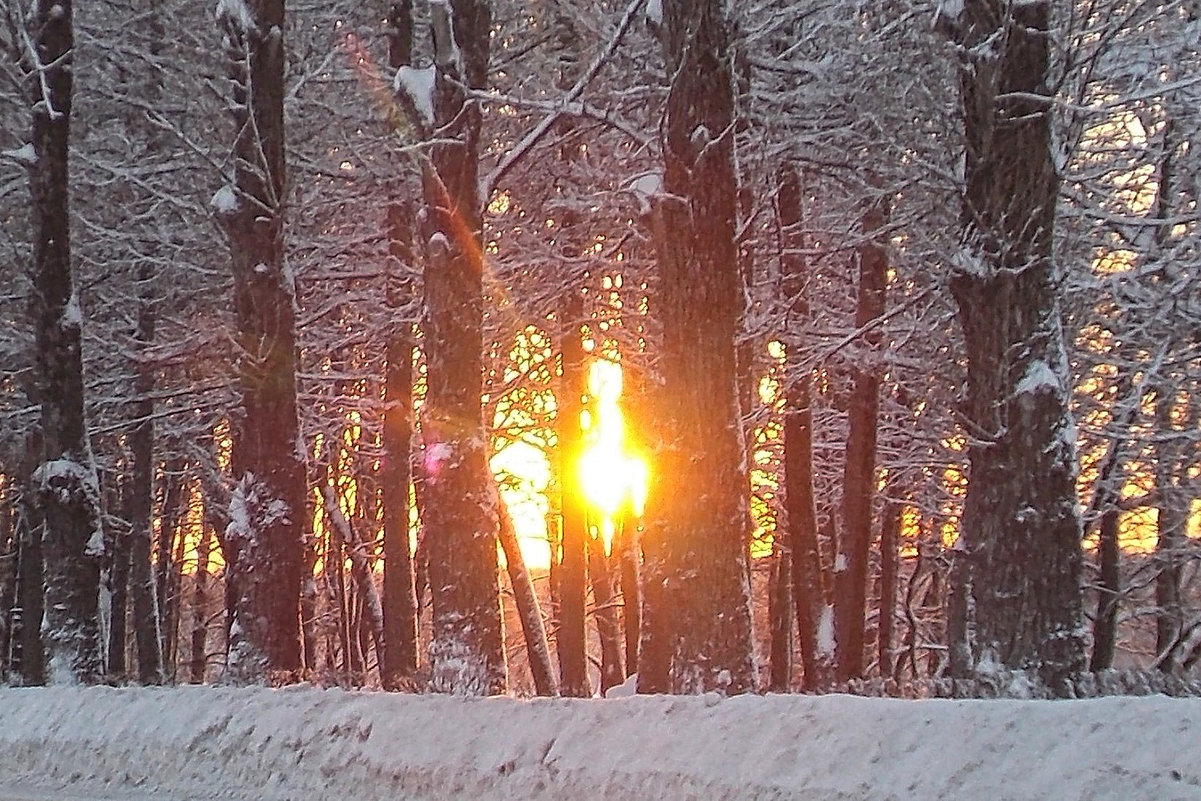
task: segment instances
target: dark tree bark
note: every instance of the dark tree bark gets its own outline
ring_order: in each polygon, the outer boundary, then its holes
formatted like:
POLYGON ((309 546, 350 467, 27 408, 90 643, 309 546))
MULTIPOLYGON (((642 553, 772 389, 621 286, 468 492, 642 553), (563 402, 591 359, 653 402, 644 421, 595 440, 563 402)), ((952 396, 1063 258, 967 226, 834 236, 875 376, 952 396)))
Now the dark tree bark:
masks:
POLYGON ((600 676, 600 691, 602 695, 610 688, 621 684, 625 677, 622 662, 622 652, 616 602, 608 559, 602 541, 590 538, 587 545, 590 584, 593 592, 593 610, 601 651, 600 676))
MULTIPOLYGON (((412 244, 415 209, 412 202, 397 197, 388 207, 389 263, 387 297, 392 319, 386 350, 385 405, 382 439, 383 450, 382 491, 384 542, 383 610, 384 640, 380 671, 384 689, 397 690, 406 679, 411 679, 417 669, 418 611, 410 546, 410 507, 412 419, 412 369, 413 349, 412 324, 406 315, 412 292, 408 272, 416 267, 412 244)), ((388 27, 389 65, 393 71, 412 63, 413 21, 411 0, 394 0, 389 4, 388 27)))
POLYGON ((903 506, 900 500, 894 497, 886 501, 881 528, 880 541, 881 557, 880 588, 878 610, 877 647, 878 675, 885 678, 891 677, 893 670, 893 645, 898 577, 897 572, 898 549, 901 535, 903 506))
POLYGON ((202 528, 197 546, 197 564, 194 579, 194 590, 192 608, 192 616, 189 639, 190 645, 189 682, 199 684, 205 681, 207 669, 208 618, 210 601, 210 560, 213 536, 211 526, 202 523, 202 528))
POLYGON ((234 680, 252 682, 286 680, 300 669, 299 604, 306 488, 303 448, 299 440, 296 402, 295 285, 284 257, 285 162, 283 109, 285 52, 283 0, 249 0, 244 4, 222 4, 222 17, 233 95, 231 107, 236 128, 234 182, 220 191, 213 203, 229 239, 233 275, 240 406, 231 417, 231 465, 236 484, 231 503, 231 522, 224 538, 231 606, 229 674, 234 680))
MULTIPOLYGON (((1120 519, 1121 470, 1123 439, 1115 437, 1098 471, 1095 494, 1091 507, 1093 513, 1100 512, 1100 523, 1098 527, 1098 588, 1097 607, 1093 628, 1093 646, 1088 669, 1095 672, 1112 668, 1115 652, 1120 604, 1123 590, 1121 581, 1120 519)), ((1141 383, 1135 395, 1131 395, 1132 383, 1130 375, 1125 375, 1119 381, 1116 397, 1126 407, 1116 420, 1118 432, 1128 430, 1140 408, 1143 391, 1141 383)))
MULTIPOLYGON (((875 469, 878 407, 879 371, 875 363, 881 335, 874 329, 862 334, 863 361, 853 367, 853 386, 848 411, 848 433, 842 499, 843 534, 839 539, 835 570, 835 613, 836 675, 840 683, 863 676, 869 552, 872 539, 873 503, 876 493, 875 469)), ((855 327, 861 331, 874 324, 884 312, 888 262, 882 245, 877 240, 885 221, 885 204, 881 198, 872 200, 862 219, 864 243, 855 249, 859 272, 855 327)))
POLYGON ((800 252, 804 244, 801 228, 803 210, 801 177, 793 165, 785 165, 779 170, 777 204, 782 236, 783 294, 789 303, 784 335, 786 345, 785 364, 784 459, 784 501, 788 528, 782 533, 791 556, 791 578, 799 645, 804 674, 802 687, 808 691, 818 690, 831 680, 834 655, 830 636, 823 636, 823 621, 832 622, 828 604, 831 581, 823 567, 819 540, 814 488, 813 443, 813 418, 811 404, 811 370, 805 360, 805 340, 801 332, 809 315, 806 293, 806 264, 800 252))
POLYGON ((585 382, 585 356, 578 323, 583 314, 581 299, 577 292, 571 291, 560 308, 561 352, 561 375, 557 400, 556 435, 558 447, 558 480, 560 495, 562 556, 559 571, 559 613, 556 639, 560 672, 560 688, 563 695, 570 697, 591 697, 591 689, 587 671, 585 623, 585 600, 587 591, 586 514, 578 474, 578 463, 584 449, 580 423, 585 382))
POLYGON ((500 513, 499 537, 506 559, 506 566, 524 636, 529 664, 537 695, 545 697, 559 696, 559 685, 551 662, 549 645, 542 614, 533 582, 523 557, 512 518, 506 505, 499 496, 495 499, 500 513))
POLYGON ((790 689, 793 666, 793 620, 794 616, 791 574, 791 555, 777 539, 773 547, 768 603, 770 627, 770 670, 768 688, 769 692, 786 692, 790 689))
MULTIPOLYGON (((128 667, 127 663, 128 641, 129 581, 131 565, 131 537, 130 526, 127 520, 114 520, 110 519, 110 523, 106 530, 109 551, 107 581, 110 594, 109 609, 108 643, 106 673, 109 681, 119 683, 127 679, 128 667)), ((110 492, 110 497, 121 494, 130 495, 130 482, 120 482, 124 487, 124 493, 110 492)), ((128 518, 128 508, 124 514, 128 518)), ((122 506, 121 499, 116 500, 122 506)))
POLYGON ((412 435, 412 342, 409 322, 394 322, 386 353, 385 407, 382 440, 384 451, 382 500, 383 504, 384 544, 383 608, 384 628, 383 658, 380 674, 386 689, 396 689, 402 680, 412 677, 417 668, 417 641, 418 613, 410 546, 409 495, 411 481, 410 450, 412 435))
POLYGON ((1070 377, 1058 292, 1060 271, 1051 253, 1059 181, 1052 154, 1050 109, 1052 104, 1047 82, 1050 41, 1048 1, 1013 4, 999 0, 968 0, 950 25, 962 59, 961 88, 966 144, 961 246, 951 280, 966 345, 968 384, 964 411, 971 474, 961 524, 962 569, 954 574, 955 592, 963 596, 963 635, 952 671, 969 674, 986 665, 1035 670, 1053 692, 1067 692, 1067 680, 1084 666, 1081 586, 1081 523, 1077 509, 1075 427, 1069 407, 1070 377))
POLYGON ((155 311, 151 283, 155 273, 152 261, 146 260, 140 265, 138 273, 139 292, 137 322, 134 338, 143 357, 138 360, 135 369, 134 423, 129 439, 133 458, 132 475, 129 487, 129 531, 130 587, 133 604, 133 623, 138 669, 138 681, 143 684, 160 684, 165 679, 156 580, 151 563, 153 534, 152 513, 154 494, 154 405, 155 371, 144 355, 155 336, 155 311))
MULTIPOLYGON (((648 512, 656 518, 645 532, 651 550, 659 550, 648 583, 647 604, 653 601, 650 585, 659 584, 671 609, 670 690, 685 694, 717 689, 736 694, 756 689, 745 545, 749 523, 745 450, 738 397, 735 343, 744 304, 736 240, 738 186, 734 166, 735 95, 732 72, 732 24, 721 2, 669 0, 663 3, 663 39, 668 75, 672 76, 663 127, 664 193, 655 199, 653 232, 660 277, 660 313, 663 324, 662 391, 656 408, 664 414, 659 430, 667 436, 658 460, 660 480, 648 512)), ((663 636, 652 625, 651 636, 663 636)))
POLYGON ((18 536, 16 522, 16 499, 10 472, 0 484, 0 683, 6 682, 10 673, 12 649, 12 627, 11 612, 16 603, 18 577, 18 536))
POLYGON ((617 542, 620 578, 619 579, 622 601, 622 615, 625 644, 624 652, 626 677, 639 672, 639 651, 641 635, 641 585, 638 531, 633 521, 626 519, 619 528, 619 538, 617 542))
POLYGON ((481 111, 476 102, 468 100, 463 87, 485 88, 491 19, 487 0, 456 0, 431 6, 436 70, 434 108, 438 138, 423 169, 424 210, 421 231, 426 250, 425 291, 426 306, 425 343, 429 384, 421 422, 425 447, 426 496, 424 510, 433 611, 433 638, 430 649, 433 690, 458 694, 487 695, 505 692, 506 682, 497 559, 498 511, 493 500, 493 480, 488 462, 488 438, 481 416, 482 366, 482 206, 479 194, 478 167, 481 111))
POLYGON ((35 429, 25 437, 16 504, 15 536, 16 540, 15 567, 15 595, 12 608, 7 611, 9 625, 8 680, 17 685, 39 685, 45 683, 44 660, 40 625, 43 615, 43 566, 41 532, 32 477, 41 453, 41 433, 35 429))
POLYGON ((35 328, 36 401, 41 405, 42 459, 34 474, 35 494, 41 528, 45 603, 41 626, 46 659, 46 679, 51 682, 97 682, 102 676, 98 612, 100 576, 99 559, 103 552, 98 481, 86 431, 81 346, 81 314, 71 269, 68 157, 74 62, 73 3, 69 0, 34 4, 26 24, 32 49, 26 56, 31 74, 32 140, 34 159, 29 169, 32 199, 34 253, 31 310, 35 328))
POLYGON ((155 545, 155 592, 160 612, 161 649, 164 673, 174 677, 180 614, 180 589, 182 582, 182 548, 185 544, 182 537, 177 536, 180 522, 186 518, 188 499, 186 489, 186 461, 177 455, 166 463, 160 511, 160 527, 155 545))
POLYGON ((1179 672, 1183 656, 1180 647, 1186 634, 1186 599, 1182 586, 1188 538, 1187 530, 1192 494, 1183 486, 1188 462, 1192 460, 1181 451, 1186 441, 1192 445, 1192 439, 1182 432, 1196 431, 1196 405, 1191 398, 1185 401, 1192 411, 1180 408, 1181 400, 1162 385, 1157 393, 1156 418, 1158 437, 1154 448, 1156 457, 1154 474, 1157 515, 1157 537, 1155 554, 1158 570, 1156 577, 1156 667, 1165 672, 1179 672), (1183 425, 1175 421, 1176 416, 1184 421, 1183 425))
POLYGON ((325 513, 331 528, 345 548, 351 563, 351 576, 358 590, 358 595, 362 602, 363 609, 359 617, 364 620, 377 654, 383 652, 384 622, 382 601, 375 585, 368 557, 367 548, 353 525, 341 509, 332 480, 322 486, 325 513))

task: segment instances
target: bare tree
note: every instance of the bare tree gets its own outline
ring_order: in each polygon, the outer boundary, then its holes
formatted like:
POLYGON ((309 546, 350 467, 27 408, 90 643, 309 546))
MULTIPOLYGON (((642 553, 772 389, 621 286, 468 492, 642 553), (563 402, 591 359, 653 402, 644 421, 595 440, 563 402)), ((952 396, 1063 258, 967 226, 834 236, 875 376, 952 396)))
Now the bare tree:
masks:
POLYGON ((229 238, 233 274, 240 403, 231 418, 231 463, 236 483, 223 545, 228 567, 227 594, 230 615, 229 672, 236 679, 254 681, 281 678, 300 669, 299 602, 306 486, 303 448, 298 437, 296 395, 295 284, 284 257, 285 164, 283 115, 284 81, 284 0, 236 1, 219 4, 233 94, 230 105, 236 128, 233 181, 214 196, 213 204, 229 238))
POLYGON ((1034 669, 1053 692, 1064 691, 1066 681, 1084 666, 1081 586, 1081 530, 1076 491, 1076 432, 1069 406, 1071 381, 1060 311, 1060 268, 1051 255, 1059 183, 1051 140, 1051 93, 1048 87, 1051 4, 969 0, 953 15, 943 18, 959 48, 966 156, 961 249, 956 258, 950 286, 958 304, 968 361, 965 419, 971 473, 961 526, 961 565, 954 575, 958 600, 951 640, 953 670, 972 674, 996 664, 1011 669, 1034 669))

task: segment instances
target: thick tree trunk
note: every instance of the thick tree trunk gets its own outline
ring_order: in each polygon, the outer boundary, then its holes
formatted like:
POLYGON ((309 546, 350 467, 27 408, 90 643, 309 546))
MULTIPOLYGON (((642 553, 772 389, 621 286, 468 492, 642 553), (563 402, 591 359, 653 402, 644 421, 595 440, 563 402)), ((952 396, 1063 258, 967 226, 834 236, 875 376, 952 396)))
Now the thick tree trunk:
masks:
POLYGON ((576 291, 570 291, 560 309, 561 351, 561 374, 557 402, 556 433, 558 445, 558 481, 560 493, 562 557, 559 572, 559 613, 556 640, 559 660, 561 693, 570 697, 590 697, 591 691, 587 669, 585 624, 585 601, 587 590, 586 515, 578 474, 578 463, 583 451, 580 421, 585 380, 585 359, 579 321, 583 314, 581 298, 576 291))
POLYGON ((793 666, 793 595, 791 575, 791 555, 777 542, 773 547, 771 574, 769 585, 770 657, 770 670, 768 688, 769 692, 786 692, 790 689, 793 666))
POLYGON ((31 81, 33 163, 29 169, 33 211, 33 282, 30 307, 35 326, 37 402, 41 404, 42 460, 34 474, 44 561, 45 606, 41 624, 48 682, 98 682, 102 674, 99 623, 100 558, 105 544, 100 530, 99 487, 84 420, 80 306, 71 273, 68 159, 74 61, 73 3, 69 0, 33 4, 27 24, 32 46, 27 66, 37 79, 31 81))
POLYGON ((670 434, 659 461, 659 475, 671 478, 652 490, 659 497, 647 510, 657 518, 647 529, 647 539, 660 538, 663 558, 661 578, 672 609, 671 691, 688 694, 720 689, 732 694, 755 690, 756 683, 745 545, 749 523, 745 450, 738 397, 735 343, 744 304, 736 241, 738 187, 734 166, 735 95, 732 74, 732 24, 720 0, 663 2, 663 40, 668 73, 672 78, 663 127, 664 193, 655 198, 654 240, 660 276, 660 306, 663 325, 663 385, 658 407, 663 413, 662 429, 670 434))
POLYGON ((250 0, 221 5, 221 21, 226 39, 233 96, 232 109, 236 128, 234 181, 214 197, 215 208, 227 232, 232 259, 240 405, 231 418, 231 465, 236 484, 231 503, 230 525, 224 539, 233 607, 228 674, 238 682, 286 681, 300 669, 299 601, 306 488, 303 448, 299 439, 296 401, 295 284, 284 256, 285 161, 283 108, 285 51, 283 0, 250 0))
POLYGON ((823 567, 819 540, 814 488, 813 442, 813 418, 811 404, 811 371, 805 361, 803 329, 809 314, 806 292, 806 265, 801 253, 804 243, 802 231, 802 186, 799 173, 792 165, 785 165, 779 170, 777 202, 784 249, 782 256, 783 293, 789 305, 784 334, 786 344, 785 365, 784 456, 784 505, 787 521, 786 531, 782 533, 791 557, 790 569, 800 654, 804 671, 803 688, 812 692, 830 683, 833 664, 832 615, 827 602, 832 582, 823 567))
POLYGON ((481 112, 477 103, 468 101, 463 87, 485 88, 491 18, 487 0, 454 0, 431 6, 436 71, 434 105, 439 140, 423 170, 424 212, 421 232, 426 249, 425 291, 426 305, 425 344, 428 368, 428 387, 422 422, 425 451, 426 496, 424 511, 433 611, 433 639, 431 645, 431 685, 435 691, 475 695, 504 693, 507 681, 504 657, 497 554, 498 516, 488 458, 488 437, 481 418, 483 297, 482 206, 479 195, 478 164, 481 112))
MULTIPOLYGON (((862 677, 863 670, 869 553, 872 539, 873 503, 876 493, 875 470, 878 408, 879 370, 874 363, 881 336, 876 329, 862 335, 863 361, 853 367, 853 386, 848 413, 848 433, 842 499, 844 530, 838 542, 838 554, 835 565, 835 628, 837 677, 840 682, 862 677)), ((859 272, 855 327, 861 331, 875 322, 884 312, 888 262, 882 246, 877 240, 885 221, 885 202, 878 198, 872 201, 862 220, 864 243, 856 249, 859 272)))
MULTIPOLYGON (((380 672, 384 689, 396 690, 416 673, 418 661, 417 649, 418 613, 410 544, 410 507, 412 419, 412 371, 413 349, 412 323, 406 316, 412 293, 409 272, 415 269, 415 254, 412 246, 415 211, 414 204, 396 197, 388 208, 389 261, 387 295, 391 329, 386 347, 385 402, 382 441, 383 450, 382 491, 384 542, 383 610, 384 638, 380 672)), ((388 27, 389 65, 393 71, 411 63, 413 38, 412 0, 393 0, 389 4, 388 27)))
POLYGON ((994 665, 1037 671, 1052 692, 1067 692, 1066 680, 1084 667, 1081 586, 1081 523, 1077 509, 1075 427, 1069 407, 1070 374, 1059 306, 1059 270, 1053 260, 1052 244, 1058 183, 1051 142, 1051 94, 1046 83, 1050 44, 1048 1, 1013 4, 999 0, 968 0, 951 24, 965 61, 961 76, 966 145, 961 252, 956 255, 951 287, 959 307, 968 364, 967 402, 964 409, 969 445, 970 477, 961 526, 963 569, 953 576, 967 614, 962 641, 969 663, 952 666, 959 673, 994 665))

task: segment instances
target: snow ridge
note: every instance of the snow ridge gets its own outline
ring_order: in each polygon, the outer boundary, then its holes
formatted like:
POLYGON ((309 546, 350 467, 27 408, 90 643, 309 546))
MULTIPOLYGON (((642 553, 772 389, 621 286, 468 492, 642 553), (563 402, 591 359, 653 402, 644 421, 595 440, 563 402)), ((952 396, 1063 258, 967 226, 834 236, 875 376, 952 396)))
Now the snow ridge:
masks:
POLYGON ((136 688, 63 688, 0 689, 0 797, 186 798, 195 801, 291 801, 302 798, 341 798, 362 801, 445 799, 708 799, 712 801, 801 798, 811 801, 1001 799, 1192 798, 1200 781, 1201 699, 1109 698, 1070 702, 871 699, 847 696, 643 696, 610 700, 562 699, 476 699, 290 687, 278 690, 220 687, 136 688))

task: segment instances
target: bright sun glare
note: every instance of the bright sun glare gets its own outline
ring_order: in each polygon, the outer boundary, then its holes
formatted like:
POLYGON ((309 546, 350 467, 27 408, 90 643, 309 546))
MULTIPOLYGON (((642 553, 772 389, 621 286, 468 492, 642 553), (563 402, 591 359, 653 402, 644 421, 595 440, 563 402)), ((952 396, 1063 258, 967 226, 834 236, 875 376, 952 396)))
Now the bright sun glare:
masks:
POLYGON ((589 376, 589 393, 592 399, 591 408, 582 412, 580 423, 587 446, 578 463, 578 480, 588 504, 600 519, 596 528, 604 541, 606 552, 610 552, 617 522, 627 513, 640 518, 645 504, 649 474, 646 461, 632 453, 626 440, 625 423, 619 401, 623 386, 621 365, 604 359, 592 363, 589 376))

